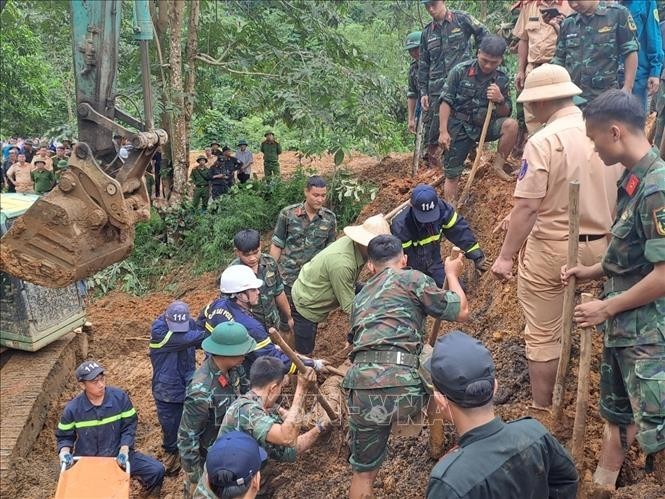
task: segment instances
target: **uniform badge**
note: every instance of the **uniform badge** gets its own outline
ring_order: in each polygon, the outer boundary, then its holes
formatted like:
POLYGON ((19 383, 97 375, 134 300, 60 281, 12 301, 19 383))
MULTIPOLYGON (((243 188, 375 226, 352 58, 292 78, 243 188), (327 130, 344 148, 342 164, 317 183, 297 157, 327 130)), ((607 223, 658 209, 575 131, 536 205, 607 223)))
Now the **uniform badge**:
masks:
POLYGON ((229 386, 229 382, 225 375, 221 375, 218 377, 218 381, 220 385, 223 388, 227 388, 225 387, 229 386))
POLYGON ((521 162, 521 166, 518 175, 518 180, 522 180, 525 176, 528 170, 528 163, 526 158, 523 158, 521 162))
POLYGON ((640 183, 640 181, 636 176, 631 174, 628 179, 625 189, 628 194, 628 195, 632 197, 635 193, 636 190, 640 183))
POLYGON ((653 210, 653 214, 656 231, 660 236, 665 236, 665 206, 660 207, 660 208, 653 210))
POLYGON ((609 26, 604 26, 598 30, 598 33, 606 33, 612 31, 612 28, 609 26))
POLYGON ((636 32, 636 25, 633 19, 632 15, 629 15, 627 24, 629 29, 633 32, 636 32))

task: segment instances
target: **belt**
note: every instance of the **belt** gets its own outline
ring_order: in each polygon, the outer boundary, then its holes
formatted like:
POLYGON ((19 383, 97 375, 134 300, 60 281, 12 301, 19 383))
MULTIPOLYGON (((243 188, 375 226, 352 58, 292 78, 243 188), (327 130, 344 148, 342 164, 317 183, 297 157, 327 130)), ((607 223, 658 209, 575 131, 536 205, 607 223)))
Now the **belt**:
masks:
POLYGON ((356 363, 368 363, 391 364, 403 365, 409 367, 418 368, 419 364, 419 356, 401 351, 371 351, 361 351, 354 355, 353 362, 356 363))
POLYGON ((454 117, 455 118, 461 121, 465 121, 470 122, 471 120, 471 116, 467 114, 458 112, 455 112, 454 117))
POLYGON ((579 242, 589 242, 601 239, 605 237, 607 235, 603 234, 595 234, 591 235, 579 235, 579 242))

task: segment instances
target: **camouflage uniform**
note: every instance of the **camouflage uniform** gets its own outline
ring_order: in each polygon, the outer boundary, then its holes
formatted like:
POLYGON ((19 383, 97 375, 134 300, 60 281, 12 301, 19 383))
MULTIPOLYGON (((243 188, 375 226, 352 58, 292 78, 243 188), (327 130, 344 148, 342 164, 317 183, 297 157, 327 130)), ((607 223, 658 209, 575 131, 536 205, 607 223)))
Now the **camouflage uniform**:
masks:
POLYGON ((193 493, 192 499, 218 499, 218 497, 210 488, 208 482, 209 480, 206 466, 204 464, 204 469, 202 474, 193 493))
MULTIPOLYGON (((637 440, 647 455, 665 449, 665 297, 661 297, 646 305, 620 313, 605 322, 603 359, 601 367, 600 412, 605 419, 621 427, 635 422, 637 426, 637 440)), ((616 295, 634 286, 653 270, 655 264, 665 262, 665 161, 658 158, 658 151, 654 148, 630 171, 626 171, 618 183, 617 217, 611 229, 612 237, 601 265, 608 278, 604 292, 606 298, 616 295)))
MULTIPOLYGON (((493 83, 497 84, 510 111, 512 111, 512 103, 510 93, 510 80, 504 68, 499 66, 492 74, 484 75, 475 59, 458 64, 450 73, 441 95, 439 105, 444 101, 452 108, 448 122, 448 132, 451 138, 450 148, 444 153, 445 177, 450 178, 457 178, 461 175, 466 157, 475 146, 480 137, 488 106, 487 89, 493 83)), ((486 142, 498 140, 501 136, 501 128, 506 118, 492 118, 487 133, 486 142)))
POLYGON ((197 208, 200 201, 201 207, 204 211, 207 207, 209 197, 210 173, 210 169, 206 167, 202 168, 198 167, 193 169, 189 179, 194 184, 194 189, 192 202, 195 209, 197 208))
POLYGON ((395 270, 388 268, 371 277, 355 298, 350 319, 353 349, 350 355, 353 362, 341 385, 348 390, 350 462, 354 471, 361 472, 378 469, 387 454, 387 443, 393 423, 417 416, 426 401, 426 390, 418 372, 420 354, 423 347, 424 323, 427 315, 453 321, 460 312, 460 298, 455 293, 439 289, 433 279, 418 271, 410 269, 395 270))
MULTIPOLYGON (((265 254, 261 254, 258 265, 257 278, 261 279, 264 283, 260 290, 259 303, 249 309, 252 315, 268 329, 271 327, 280 327, 280 317, 275 298, 281 294, 284 290, 284 285, 278 269, 277 263, 272 256, 265 254)), ((230 266, 243 264, 239 257, 230 262, 230 266)))
POLYGON ((635 32, 635 24, 628 10, 620 5, 601 2, 592 16, 573 13, 562 22, 558 38, 555 56, 551 63, 565 67, 571 75, 571 80, 583 90, 582 97, 589 102, 608 89, 619 88, 617 73, 620 65, 626 56, 639 50, 635 32))
POLYGON ((285 285, 290 288, 294 284, 303 265, 308 262, 319 252, 334 241, 336 237, 336 216, 332 211, 326 208, 321 208, 316 216, 310 221, 304 202, 283 208, 278 217, 272 238, 272 243, 283 250, 279 262, 279 269, 285 285))
POLYGON ((272 444, 267 441, 267 436, 273 424, 281 424, 283 421, 276 409, 268 411, 264 409, 261 397, 252 391, 240 397, 230 406, 225 415, 219 432, 219 436, 232 431, 242 431, 252 436, 266 451, 269 457, 279 461, 296 462, 296 448, 272 444))
POLYGON ((450 71, 459 63, 472 57, 469 41, 472 35, 477 47, 488 31, 480 22, 466 12, 454 10, 448 10, 445 18, 442 22, 431 21, 424 29, 421 36, 420 55, 418 69, 419 96, 429 95, 430 106, 425 119, 429 123, 429 127, 425 129, 428 139, 428 144, 438 145, 439 127, 439 109, 437 103, 447 77, 450 71))
POLYGON ((186 474, 190 483, 197 483, 201 475, 208 449, 215 441, 220 426, 227 409, 238 396, 248 391, 249 385, 244 369, 240 366, 229 370, 227 377, 217 367, 210 355, 195 373, 187 389, 183 412, 178 433, 178 449, 181 457, 182 467, 186 474))

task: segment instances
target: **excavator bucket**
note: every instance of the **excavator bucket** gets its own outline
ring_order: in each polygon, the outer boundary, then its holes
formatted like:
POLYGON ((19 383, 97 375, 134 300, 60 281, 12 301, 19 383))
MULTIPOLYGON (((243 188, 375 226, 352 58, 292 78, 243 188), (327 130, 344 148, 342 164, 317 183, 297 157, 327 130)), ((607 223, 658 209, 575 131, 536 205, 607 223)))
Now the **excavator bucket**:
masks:
POLYGON ((114 457, 77 457, 75 463, 70 469, 61 471, 54 499, 128 499, 130 488, 130 472, 121 470, 114 457))
POLYGON ((0 242, 0 267, 2 271, 29 282, 51 288, 60 288, 92 275, 102 269, 127 257, 133 248, 135 221, 149 218, 149 199, 142 176, 146 165, 152 156, 151 151, 136 151, 129 171, 120 171, 114 180, 99 168, 86 143, 79 143, 75 147, 67 170, 62 174, 58 184, 51 192, 37 200, 24 215, 16 220, 0 242))

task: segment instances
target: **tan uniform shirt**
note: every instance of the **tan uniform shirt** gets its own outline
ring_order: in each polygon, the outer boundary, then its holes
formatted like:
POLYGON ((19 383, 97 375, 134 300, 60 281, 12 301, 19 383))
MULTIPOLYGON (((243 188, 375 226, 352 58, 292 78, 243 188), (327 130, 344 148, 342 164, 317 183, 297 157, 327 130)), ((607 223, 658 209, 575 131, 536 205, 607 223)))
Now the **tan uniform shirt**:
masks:
POLYGON ((34 168, 31 164, 26 162, 21 166, 17 161, 8 169, 6 174, 15 185, 16 192, 23 193, 27 193, 34 192, 33 183, 31 177, 31 173, 34 168))
POLYGON ((593 144, 587 136, 581 110, 574 105, 558 111, 551 117, 546 126, 531 137, 526 145, 514 195, 518 198, 542 199, 537 218, 530 236, 547 240, 566 240, 568 236, 568 197, 569 181, 580 180, 580 235, 596 235, 608 233, 613 221, 616 204, 616 183, 621 173, 621 165, 607 167, 594 150, 593 144))
POLYGON ((530 66, 548 63, 553 59, 555 53, 558 34, 552 26, 544 21, 540 11, 546 8, 556 8, 566 16, 574 12, 568 4, 567 0, 534 0, 523 6, 513 31, 513 35, 520 39, 528 41, 528 51, 527 60, 530 66))

